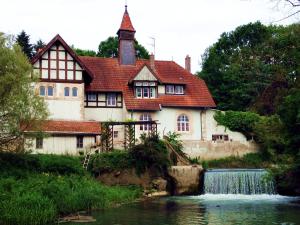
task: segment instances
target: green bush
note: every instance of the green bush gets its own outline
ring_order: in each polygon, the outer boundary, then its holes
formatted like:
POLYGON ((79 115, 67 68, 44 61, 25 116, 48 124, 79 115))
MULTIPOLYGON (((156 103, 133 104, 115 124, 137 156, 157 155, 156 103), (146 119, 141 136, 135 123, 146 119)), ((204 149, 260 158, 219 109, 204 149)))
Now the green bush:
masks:
POLYGON ((131 168, 133 167, 132 162, 132 160, 129 155, 127 151, 123 151, 115 150, 114 151, 95 155, 92 157, 89 169, 90 170, 95 173, 100 172, 118 170, 124 169, 131 168))
POLYGON ((260 121, 261 117, 258 114, 250 112, 227 111, 225 111, 227 112, 216 111, 214 118, 217 122, 219 125, 223 125, 224 126, 232 131, 235 131, 243 133, 249 140, 254 134, 254 127, 256 123, 260 121))
POLYGON ((35 155, 31 154, 22 154, 4 153, 0 153, 0 173, 4 174, 5 172, 8 176, 13 175, 19 177, 26 176, 26 172, 39 172, 63 174, 76 174, 80 175, 85 174, 81 164, 79 157, 68 156, 39 154, 35 155))
POLYGON ((138 145, 132 147, 129 151, 129 156, 131 159, 138 174, 140 174, 144 172, 148 169, 154 173, 155 174, 163 174, 171 164, 169 159, 168 156, 168 152, 165 145, 162 140, 161 141, 157 135, 154 135, 149 137, 143 136, 141 138, 142 143, 138 145))

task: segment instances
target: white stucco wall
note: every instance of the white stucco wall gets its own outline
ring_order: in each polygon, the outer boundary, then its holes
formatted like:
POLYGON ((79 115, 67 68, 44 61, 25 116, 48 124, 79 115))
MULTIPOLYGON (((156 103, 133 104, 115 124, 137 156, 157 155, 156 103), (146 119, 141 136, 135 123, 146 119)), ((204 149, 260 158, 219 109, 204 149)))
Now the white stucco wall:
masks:
POLYGON ((45 96, 41 96, 44 98, 49 110, 49 119, 76 120, 84 120, 84 83, 66 83, 44 82, 40 82, 36 84, 36 91, 39 95, 39 87, 44 86, 46 90, 45 96), (48 96, 47 89, 49 86, 53 87, 53 96, 48 96), (64 91, 65 87, 68 87, 70 91, 69 96, 64 96, 64 91), (77 96, 72 96, 72 88, 77 88, 77 96))
POLYGON ((212 140, 212 135, 215 134, 227 134, 229 138, 229 140, 243 142, 247 142, 247 140, 245 136, 241 133, 237 132, 234 132, 228 129, 221 125, 217 125, 217 123, 214 118, 214 113, 215 115, 216 110, 206 110, 206 131, 207 135, 206 140, 212 140))
POLYGON ((123 110, 122 108, 85 108, 85 120, 105 121, 124 121, 125 119, 124 115, 123 110))
POLYGON ((149 67, 145 66, 143 68, 137 75, 134 79, 135 80, 142 81, 140 80, 151 81, 156 81, 157 79, 155 77, 148 68, 149 67))
POLYGON ((37 149, 35 148, 36 144, 36 139, 27 139, 27 144, 29 144, 30 145, 26 148, 34 151, 33 152, 33 153, 52 154, 66 154, 75 155, 79 154, 79 151, 82 151, 91 146, 95 143, 95 138, 91 136, 84 136, 83 139, 83 147, 82 149, 78 149, 76 145, 76 136, 51 136, 49 137, 43 138, 43 148, 41 149, 37 149))

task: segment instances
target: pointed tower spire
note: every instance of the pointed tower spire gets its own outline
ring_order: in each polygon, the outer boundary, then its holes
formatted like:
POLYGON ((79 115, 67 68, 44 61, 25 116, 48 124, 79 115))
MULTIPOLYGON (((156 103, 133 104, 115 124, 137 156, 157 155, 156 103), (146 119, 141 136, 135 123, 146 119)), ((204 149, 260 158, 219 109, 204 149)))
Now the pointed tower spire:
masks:
POLYGON ((125 11, 122 20, 121 25, 117 33, 119 41, 119 63, 122 65, 135 65, 136 61, 136 54, 134 45, 135 33, 136 32, 131 22, 127 8, 127 5, 125 5, 125 11))
POLYGON ((123 17, 118 33, 120 32, 120 30, 130 31, 135 32, 135 30, 132 24, 127 8, 127 5, 125 5, 125 11, 123 17))

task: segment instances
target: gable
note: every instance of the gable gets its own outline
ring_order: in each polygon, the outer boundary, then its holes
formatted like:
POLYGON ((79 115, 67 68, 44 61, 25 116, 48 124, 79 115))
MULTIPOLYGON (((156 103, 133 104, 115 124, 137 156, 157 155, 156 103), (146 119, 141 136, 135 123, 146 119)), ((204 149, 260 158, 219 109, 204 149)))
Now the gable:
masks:
POLYGON ((66 80, 71 81, 73 80, 78 81, 82 81, 82 73, 83 69, 61 44, 54 44, 51 48, 42 55, 33 65, 35 72, 39 74, 41 79, 58 80, 66 80))
POLYGON ((136 81, 157 81, 157 79, 154 74, 150 71, 148 67, 145 65, 139 72, 135 77, 133 80, 136 81))
POLYGON ((33 65, 34 71, 43 81, 47 81, 47 80, 51 81, 55 80, 56 81, 79 82, 83 82, 83 71, 85 71, 92 77, 83 64, 73 51, 64 41, 58 34, 56 37, 49 42, 47 46, 40 51, 31 61, 33 65))

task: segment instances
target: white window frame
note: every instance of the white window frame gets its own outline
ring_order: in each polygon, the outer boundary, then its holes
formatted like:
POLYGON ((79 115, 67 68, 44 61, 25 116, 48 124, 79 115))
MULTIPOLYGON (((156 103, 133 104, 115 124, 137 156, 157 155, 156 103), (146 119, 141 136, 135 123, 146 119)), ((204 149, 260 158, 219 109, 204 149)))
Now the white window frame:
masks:
MULTIPOLYGON (((139 121, 152 121, 152 119, 151 114, 147 113, 143 113, 145 114, 141 114, 139 119, 141 120, 139 121)), ((144 124, 140 125, 140 131, 150 131, 151 129, 151 124, 144 124)))
POLYGON ((156 98, 156 88, 155 87, 151 87, 149 88, 150 94, 150 98, 156 98))
POLYGON ((177 119, 177 131, 182 132, 189 132, 190 130, 190 126, 189 121, 190 123, 188 116, 186 114, 182 114, 178 116, 177 119))
POLYGON ((183 85, 176 85, 175 88, 174 93, 180 95, 180 94, 184 94, 184 89, 183 85))
POLYGON ((166 85, 166 94, 174 94, 175 89, 174 91, 175 88, 174 85, 166 85))
POLYGON ((109 93, 107 94, 107 98, 106 100, 107 106, 116 106, 117 104, 117 97, 116 93, 109 93))
POLYGON ((143 87, 142 91, 143 89, 142 93, 143 91, 142 96, 144 98, 149 98, 150 96, 150 91, 149 87, 143 87), (147 93, 146 97, 145 94, 145 93, 147 93), (147 90, 146 92, 144 91, 147 90))
POLYGON ((136 86, 135 91, 136 98, 142 98, 143 96, 143 94, 142 87, 137 87, 136 86))

